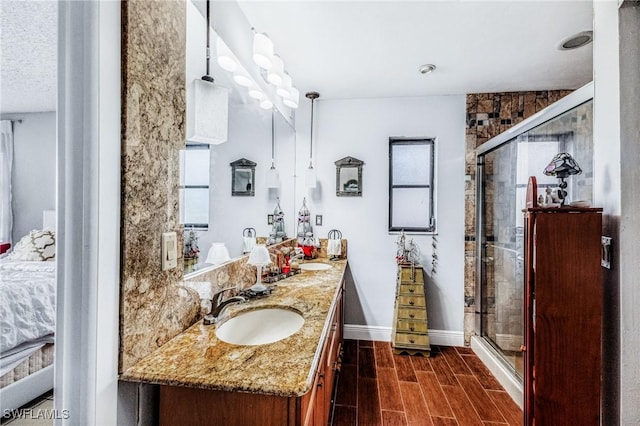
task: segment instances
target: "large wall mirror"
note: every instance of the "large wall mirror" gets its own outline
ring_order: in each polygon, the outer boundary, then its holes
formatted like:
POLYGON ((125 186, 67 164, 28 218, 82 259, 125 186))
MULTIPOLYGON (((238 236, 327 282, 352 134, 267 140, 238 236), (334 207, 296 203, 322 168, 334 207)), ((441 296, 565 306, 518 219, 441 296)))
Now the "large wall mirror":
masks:
MULTIPOLYGON (((286 118, 276 109, 272 119, 272 109, 263 109, 256 100, 248 96, 246 89, 237 85, 228 72, 220 68, 215 60, 215 49, 212 49, 211 73, 216 84, 229 88, 228 129, 228 139, 225 143, 209 146, 208 230, 195 230, 200 251, 197 270, 211 265, 204 263, 208 251, 214 242, 224 242, 232 258, 243 255, 243 229, 254 228, 258 237, 268 237, 272 227, 267 221, 267 215, 272 214, 279 200, 283 211, 287 236, 294 236, 296 215, 294 193, 295 159, 295 132, 290 119, 286 118), (280 188, 267 188, 266 175, 271 165, 272 136, 273 140, 275 165, 280 177, 280 188)), ((198 79, 205 73, 206 23, 204 16, 204 2, 187 1, 187 68, 186 73, 187 99, 191 94, 189 88, 194 79, 198 79)), ((220 16, 220 8, 232 6, 213 1, 211 16, 220 16)), ((211 46, 215 46, 215 35, 212 31, 211 46)), ((186 227, 184 236, 187 240, 190 229, 186 227)), ((246 29, 250 34, 250 26, 246 29)))

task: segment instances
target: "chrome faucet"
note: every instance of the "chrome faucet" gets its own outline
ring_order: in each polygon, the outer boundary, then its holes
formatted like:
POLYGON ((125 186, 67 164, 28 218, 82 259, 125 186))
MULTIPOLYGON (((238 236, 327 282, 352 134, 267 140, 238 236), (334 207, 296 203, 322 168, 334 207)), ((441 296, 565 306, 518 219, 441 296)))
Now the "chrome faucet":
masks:
POLYGON ((302 249, 298 247, 295 247, 294 250, 294 254, 290 255, 290 261, 296 260, 300 260, 304 259, 304 254, 302 249))
POLYGON ((246 297, 238 296, 233 296, 226 299, 223 298, 223 295, 226 291, 233 290, 237 292, 237 287, 229 287, 221 290, 214 294, 212 301, 212 308, 210 313, 204 317, 204 324, 213 324, 217 323, 220 316, 227 306, 237 303, 243 303, 247 301, 246 297))

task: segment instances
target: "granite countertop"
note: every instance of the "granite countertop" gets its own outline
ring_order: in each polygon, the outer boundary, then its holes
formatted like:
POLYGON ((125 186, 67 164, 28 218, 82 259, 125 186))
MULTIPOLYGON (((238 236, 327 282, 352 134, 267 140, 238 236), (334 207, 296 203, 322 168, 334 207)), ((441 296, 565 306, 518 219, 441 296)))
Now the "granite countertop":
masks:
POLYGON ((242 346, 225 343, 215 336, 216 325, 204 325, 201 320, 125 371, 121 376, 120 380, 176 386, 267 394, 288 397, 302 396, 311 388, 321 353, 319 343, 325 339, 330 325, 327 316, 333 307, 347 264, 346 260, 330 261, 326 259, 317 259, 313 261, 332 265, 331 269, 319 271, 305 271, 276 283, 276 290, 266 298, 253 299, 246 303, 230 305, 223 314, 222 322, 242 311, 270 307, 277 307, 291 309, 301 314, 305 321, 301 329, 285 339, 269 344, 253 346, 242 346))

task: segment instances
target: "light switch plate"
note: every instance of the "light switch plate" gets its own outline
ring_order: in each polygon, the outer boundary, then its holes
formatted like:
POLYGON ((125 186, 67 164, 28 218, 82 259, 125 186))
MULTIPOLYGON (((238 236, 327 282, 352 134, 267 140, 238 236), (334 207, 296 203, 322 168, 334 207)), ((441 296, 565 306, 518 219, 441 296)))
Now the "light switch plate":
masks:
POLYGON ((177 237, 176 232, 167 232, 162 234, 162 270, 164 271, 177 267, 177 237))

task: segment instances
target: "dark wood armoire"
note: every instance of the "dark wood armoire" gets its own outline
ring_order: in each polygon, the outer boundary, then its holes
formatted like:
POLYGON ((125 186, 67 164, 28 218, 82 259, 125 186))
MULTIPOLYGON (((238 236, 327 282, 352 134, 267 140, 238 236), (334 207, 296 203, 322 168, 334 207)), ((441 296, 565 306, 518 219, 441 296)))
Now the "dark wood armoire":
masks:
POLYGON ((601 382, 602 287, 601 254, 602 209, 565 207, 546 208, 536 206, 535 181, 533 189, 529 187, 525 217, 525 286, 524 387, 524 426, 569 425, 600 425, 601 382))

